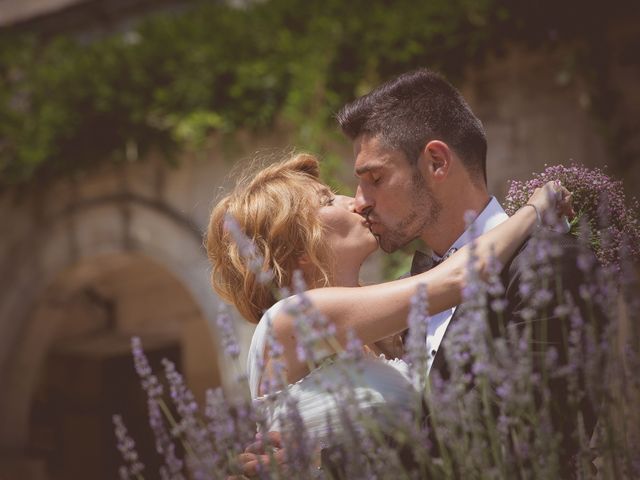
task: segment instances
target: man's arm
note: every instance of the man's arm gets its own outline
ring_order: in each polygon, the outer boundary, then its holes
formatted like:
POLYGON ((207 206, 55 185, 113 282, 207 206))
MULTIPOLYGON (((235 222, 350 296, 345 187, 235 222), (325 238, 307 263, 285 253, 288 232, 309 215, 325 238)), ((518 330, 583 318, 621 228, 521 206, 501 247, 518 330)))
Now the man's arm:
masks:
MULTIPOLYGON (((580 449, 579 441, 576 437, 579 411, 582 415, 587 436, 592 434, 597 419, 596 410, 589 395, 583 395, 576 403, 572 399, 571 390, 567 376, 556 375, 561 368, 571 362, 579 366, 572 375, 577 375, 577 387, 582 390, 586 389, 584 362, 571 358, 569 348, 569 337, 572 328, 570 310, 558 306, 567 305, 566 295, 570 297, 570 305, 576 309, 585 325, 592 326, 598 342, 607 318, 597 304, 582 296, 579 288, 587 282, 592 282, 578 266, 578 255, 589 255, 593 264, 598 265, 593 252, 585 250, 574 237, 548 232, 549 242, 542 245, 533 240, 525 245, 503 273, 506 291, 507 307, 504 317, 508 323, 514 322, 522 328, 527 324, 531 326, 532 336, 531 346, 537 359, 536 369, 544 369, 544 359, 549 348, 554 347, 558 355, 556 367, 549 374, 548 387, 551 394, 551 417, 555 430, 561 432, 563 436, 560 455, 563 462, 568 462, 580 449), (555 249, 556 253, 550 261, 551 273, 546 282, 542 280, 545 266, 539 262, 541 248, 555 249), (545 287, 552 296, 547 303, 536 304, 535 295, 545 287), (534 289, 527 286, 531 278, 534 289), (532 269, 533 277, 528 270, 532 269)), ((493 316, 491 324, 494 335, 498 335, 499 326, 493 316)), ((584 343, 586 333, 584 329, 580 335, 584 343)), ((566 468, 572 469, 567 463, 566 468)))

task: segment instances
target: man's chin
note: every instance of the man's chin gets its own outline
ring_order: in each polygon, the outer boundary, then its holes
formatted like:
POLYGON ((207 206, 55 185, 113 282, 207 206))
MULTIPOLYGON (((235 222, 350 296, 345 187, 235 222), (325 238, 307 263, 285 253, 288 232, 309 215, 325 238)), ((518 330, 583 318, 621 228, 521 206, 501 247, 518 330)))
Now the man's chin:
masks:
POLYGON ((392 243, 385 241, 380 237, 376 236, 378 243, 379 248, 384 252, 388 254, 392 253, 400 249, 401 247, 400 245, 392 243))
POLYGON ((395 252, 410 244, 412 240, 404 241, 398 241, 397 239, 393 240, 386 238, 380 235, 375 235, 376 239, 381 250, 388 254, 394 253, 395 252))

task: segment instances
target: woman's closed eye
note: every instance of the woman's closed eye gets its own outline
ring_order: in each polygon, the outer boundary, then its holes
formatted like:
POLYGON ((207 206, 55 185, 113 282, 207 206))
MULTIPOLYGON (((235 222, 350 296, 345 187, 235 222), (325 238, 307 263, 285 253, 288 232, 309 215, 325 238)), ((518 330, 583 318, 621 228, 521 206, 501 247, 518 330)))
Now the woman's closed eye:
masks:
POLYGON ((330 192, 323 192, 320 196, 320 206, 332 206, 334 203, 335 199, 335 195, 334 195, 330 192))

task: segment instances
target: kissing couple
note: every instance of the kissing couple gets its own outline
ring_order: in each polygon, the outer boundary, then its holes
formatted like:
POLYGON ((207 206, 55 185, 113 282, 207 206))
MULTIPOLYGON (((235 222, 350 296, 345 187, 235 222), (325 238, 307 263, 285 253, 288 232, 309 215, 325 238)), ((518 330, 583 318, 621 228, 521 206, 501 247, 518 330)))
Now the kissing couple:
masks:
MULTIPOLYGON (((527 204, 509 218, 496 199, 488 194, 486 164, 487 142, 483 126, 458 91, 436 72, 423 69, 401 75, 342 108, 336 117, 344 133, 352 140, 358 184, 355 198, 336 194, 319 179, 319 161, 309 154, 297 154, 255 172, 247 172, 228 195, 221 199, 211 214, 206 241, 215 292, 234 305, 245 318, 256 325, 249 352, 247 369, 251 397, 259 402, 268 400, 269 386, 284 376, 286 397, 295 401, 303 425, 323 449, 331 448, 342 429, 333 395, 317 387, 322 380, 331 381, 335 374, 331 359, 336 353, 330 342, 316 352, 320 366, 313 368, 299 354, 295 311, 310 305, 332 325, 332 339, 344 348, 354 334, 365 350, 377 355, 367 355, 349 380, 355 387, 358 410, 373 412, 382 407, 399 414, 413 408, 416 387, 407 373, 409 366, 401 359, 411 300, 419 288, 426 288, 429 318, 424 347, 429 359, 425 367, 431 378, 434 372, 445 381, 455 381, 446 365, 447 332, 456 321, 470 273, 467 267, 473 234, 477 273, 485 277, 494 258, 503 266, 501 276, 504 288, 500 315, 489 311, 487 320, 494 337, 502 336, 510 324, 523 328, 529 321, 543 326, 544 338, 535 339, 536 344, 555 345, 562 360, 564 319, 555 316, 552 304, 546 317, 532 319, 524 314, 529 296, 520 288, 521 268, 520 257, 529 253, 531 236, 552 215, 573 217, 570 192, 557 182, 550 182, 534 192, 527 204), (409 275, 386 284, 359 286, 360 265, 379 247, 388 254, 419 238, 433 251, 430 255, 416 251, 409 275), (273 286, 261 281, 260 271, 272 273, 275 286, 295 291, 296 273, 301 271, 307 290, 278 300, 273 286), (261 261, 258 270, 235 243, 230 221, 253 242, 253 249, 261 261), (469 226, 464 214, 471 210, 477 214, 469 226), (277 356, 269 345, 274 340, 280 346, 277 356)), ((278 446, 282 419, 290 403, 276 402, 269 415, 266 433, 238 459, 246 476, 258 475, 262 463, 289 461, 285 448, 267 454, 263 449, 266 439, 278 446)), ((585 308, 578 293, 577 241, 562 233, 548 232, 555 245, 562 249, 554 272, 580 309, 585 308)), ((574 422, 566 420, 566 387, 558 384, 551 390, 553 422, 563 436, 560 455, 568 463, 578 450, 574 422)), ((584 424, 592 432, 596 420, 590 407, 585 407, 584 424)), ((425 455, 438 455, 425 447, 425 455)))

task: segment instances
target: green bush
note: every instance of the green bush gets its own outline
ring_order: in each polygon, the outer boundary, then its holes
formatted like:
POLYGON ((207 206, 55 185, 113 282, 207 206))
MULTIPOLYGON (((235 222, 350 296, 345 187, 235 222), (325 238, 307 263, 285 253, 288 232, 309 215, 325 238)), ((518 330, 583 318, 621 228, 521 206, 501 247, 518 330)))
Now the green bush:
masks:
POLYGON ((324 154, 337 132, 331 116, 344 102, 364 93, 389 76, 423 65, 439 70, 455 82, 469 65, 481 61, 487 53, 501 50, 507 42, 520 39, 537 46, 550 42, 549 30, 564 40, 597 33, 583 28, 595 19, 603 21, 615 8, 596 14, 595 8, 572 0, 561 6, 502 0, 449 0, 412 1, 271 0, 250 3, 242 9, 219 2, 196 3, 179 13, 159 13, 145 18, 132 29, 88 41, 63 35, 47 39, 34 34, 4 32, 0 38, 0 187, 25 182, 35 177, 85 169, 101 161, 136 160, 152 147, 164 151, 171 160, 178 149, 201 148, 211 131, 229 134, 240 129, 269 129, 276 123, 290 130, 295 143, 324 154), (553 7, 554 16, 535 12, 548 12, 553 7), (573 13, 580 8, 580 21, 573 13))

